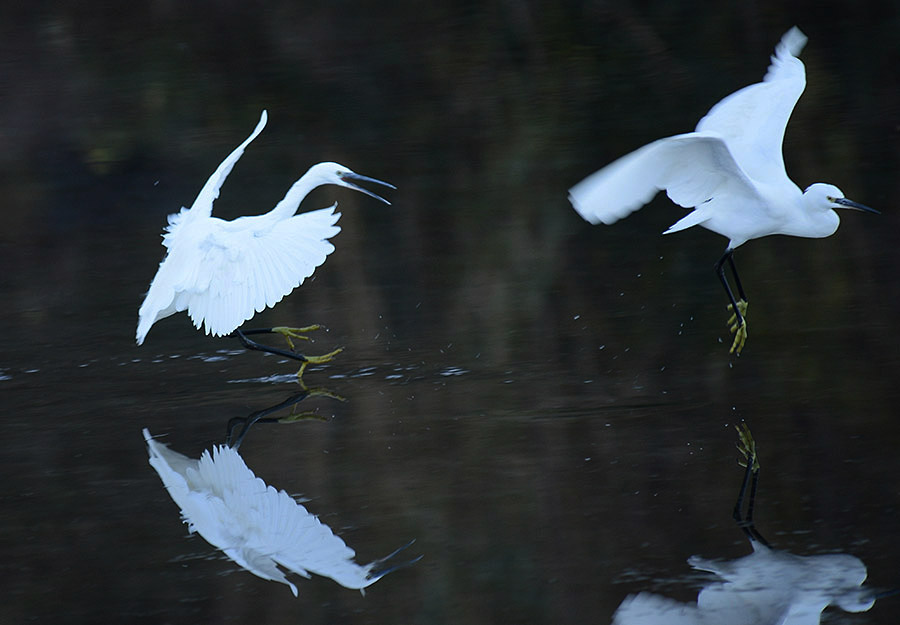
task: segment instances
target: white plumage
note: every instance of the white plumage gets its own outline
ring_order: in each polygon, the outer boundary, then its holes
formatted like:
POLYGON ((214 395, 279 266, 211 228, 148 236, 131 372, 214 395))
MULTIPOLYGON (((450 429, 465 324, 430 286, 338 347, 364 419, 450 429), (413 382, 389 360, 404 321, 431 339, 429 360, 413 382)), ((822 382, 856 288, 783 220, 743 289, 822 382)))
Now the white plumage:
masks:
POLYGON ((833 208, 848 207, 840 189, 820 182, 803 192, 787 177, 782 156, 782 143, 787 122, 806 84, 803 64, 797 57, 808 39, 795 27, 786 33, 777 47, 763 82, 748 86, 730 95, 714 106, 699 122, 695 131, 658 140, 622 157, 570 189, 570 199, 576 211, 589 222, 611 224, 644 206, 662 189, 676 205, 695 209, 668 229, 670 234, 699 224, 729 239, 729 250, 751 239, 776 233, 818 238, 832 235, 840 221, 833 208))
POLYGON ((288 585, 296 597, 297 588, 279 567, 308 578, 313 573, 330 578, 344 587, 363 590, 397 567, 380 567, 392 555, 365 565, 354 563, 355 551, 284 491, 268 485, 251 471, 235 449, 222 445, 203 452, 199 460, 189 458, 156 441, 145 428, 143 434, 148 447, 150 464, 157 472, 170 495, 181 510, 183 519, 191 533, 197 533, 239 565, 259 577, 288 585))
POLYGON ((283 199, 268 213, 227 221, 211 216, 212 206, 225 179, 247 146, 264 128, 268 116, 264 110, 252 134, 223 161, 205 184, 191 207, 169 216, 163 239, 167 252, 140 308, 136 342, 141 345, 154 322, 186 309, 195 326, 214 336, 228 335, 258 312, 273 306, 314 273, 335 247, 327 240, 339 232, 337 206, 295 215, 300 203, 312 189, 325 184, 334 184, 351 188, 388 203, 385 199, 357 185, 354 181, 367 181, 394 188, 390 184, 357 174, 340 164, 328 162, 314 165, 291 187, 283 199))
POLYGON ((697 125, 694 132, 662 138, 616 160, 569 189, 569 199, 577 213, 591 223, 612 224, 644 206, 662 189, 675 204, 692 210, 665 231, 665 235, 698 225, 729 238, 729 244, 715 267, 730 299, 734 320, 731 331, 737 333, 731 350, 740 352, 747 334, 745 318, 747 304, 732 258, 733 249, 752 239, 777 234, 815 238, 831 236, 841 222, 834 208, 851 208, 872 212, 878 212, 845 198, 836 186, 815 182, 803 192, 786 174, 782 153, 784 132, 791 113, 805 87, 805 66, 797 57, 808 39, 795 26, 781 38, 763 81, 738 90, 715 105, 697 125), (723 263, 730 262, 741 300, 736 300, 724 276, 723 263))
POLYGON ((868 611, 874 604, 877 596, 873 589, 862 586, 868 574, 863 562, 850 554, 833 554, 802 556, 771 548, 756 528, 753 518, 760 465, 755 441, 745 422, 737 427, 739 437, 738 450, 743 457, 744 477, 732 515, 750 542, 754 553, 734 560, 711 560, 692 555, 687 561, 694 569, 715 574, 716 580, 705 583, 695 603, 685 603, 648 592, 643 592, 626 597, 614 614, 613 625, 819 625, 821 613, 829 606, 836 605, 848 612, 868 611), (749 486, 749 500, 744 511, 749 486))
POLYGON ((613 625, 818 625, 823 609, 834 604, 849 612, 867 611, 875 604, 875 593, 862 586, 866 578, 866 566, 857 558, 848 554, 833 554, 801 556, 773 549, 753 541, 754 553, 732 561, 708 560, 695 556, 688 561, 695 569, 715 574, 719 579, 706 584, 699 594, 696 603, 685 603, 645 591, 627 597, 618 608, 613 619, 613 625))

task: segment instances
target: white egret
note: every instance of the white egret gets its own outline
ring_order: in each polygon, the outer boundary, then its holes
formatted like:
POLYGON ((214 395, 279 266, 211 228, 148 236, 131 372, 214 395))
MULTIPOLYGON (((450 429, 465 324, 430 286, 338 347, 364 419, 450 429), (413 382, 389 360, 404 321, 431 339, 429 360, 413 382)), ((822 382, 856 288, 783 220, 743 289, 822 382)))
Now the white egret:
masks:
POLYGON ((754 440, 745 425, 740 434, 739 449, 746 459, 746 469, 733 516, 750 541, 754 553, 732 561, 707 560, 694 555, 688 561, 693 568, 715 574, 718 579, 705 585, 699 594, 696 603, 684 603, 648 592, 643 592, 627 597, 618 608, 613 619, 613 625, 808 625, 819 624, 822 611, 833 604, 848 612, 868 611, 881 595, 862 585, 867 575, 864 563, 850 554, 833 554, 802 556, 771 548, 756 529, 752 516, 758 481, 759 466, 754 440), (749 484, 750 494, 746 515, 741 512, 749 484))
MULTIPOLYGON (((196 328, 203 326, 206 333, 215 336, 229 335, 237 330, 237 335, 247 347, 299 358, 303 363, 327 361, 339 351, 320 357, 308 357, 263 346, 251 341, 237 328, 256 313, 273 306, 311 275, 335 248, 327 239, 338 233, 336 206, 295 215, 299 205, 309 192, 320 185, 331 184, 347 187, 389 204, 388 200, 356 184, 365 181, 394 189, 391 184, 355 173, 348 168, 333 162, 315 164, 292 185, 282 200, 268 213, 226 221, 212 216, 212 206, 224 181, 248 144, 264 129, 268 114, 264 110, 255 129, 219 166, 204 185, 191 207, 169 216, 163 239, 167 252, 139 310, 136 343, 141 345, 154 322, 178 312, 187 311, 196 328)), ((290 337, 303 338, 304 332, 319 326, 303 328, 275 328, 268 330, 282 333, 293 348, 290 337)))
POLYGON ((307 578, 313 573, 330 578, 346 588, 363 590, 390 572, 419 560, 393 565, 385 563, 401 550, 365 565, 354 563, 355 551, 286 492, 268 485, 248 468, 236 449, 223 444, 204 451, 199 460, 186 457, 154 439, 145 427, 142 434, 148 446, 149 462, 159 475, 169 494, 179 507, 190 533, 197 533, 243 568, 259 577, 288 585, 296 597, 298 593, 296 585, 286 579, 284 569, 307 578))
POLYGON ((848 199, 836 186, 816 182, 803 191, 786 175, 782 153, 783 136, 790 115, 805 86, 805 67, 797 57, 808 38, 795 26, 782 37, 762 82, 741 89, 716 104, 698 124, 695 131, 657 140, 611 163, 570 189, 569 198, 576 211, 588 222, 612 224, 648 203, 661 189, 679 206, 694 209, 664 232, 668 234, 698 225, 729 238, 728 246, 714 267, 728 295, 732 317, 728 322, 735 337, 730 351, 740 353, 747 336, 747 299, 739 280, 733 258, 734 249, 752 239, 775 234, 814 238, 830 237, 840 224, 835 208, 850 208, 875 213, 879 212, 848 199), (727 260, 740 298, 736 301, 723 269, 727 260))

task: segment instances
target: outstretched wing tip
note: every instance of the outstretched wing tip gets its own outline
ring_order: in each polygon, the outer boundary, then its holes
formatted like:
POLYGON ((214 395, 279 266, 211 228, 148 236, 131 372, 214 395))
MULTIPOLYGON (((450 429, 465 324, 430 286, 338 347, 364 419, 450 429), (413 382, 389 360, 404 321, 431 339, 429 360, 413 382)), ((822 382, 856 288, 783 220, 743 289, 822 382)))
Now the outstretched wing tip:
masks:
POLYGON ((797 57, 808 42, 808 37, 796 26, 794 26, 784 34, 776 49, 776 52, 780 48, 788 52, 793 56, 797 57))

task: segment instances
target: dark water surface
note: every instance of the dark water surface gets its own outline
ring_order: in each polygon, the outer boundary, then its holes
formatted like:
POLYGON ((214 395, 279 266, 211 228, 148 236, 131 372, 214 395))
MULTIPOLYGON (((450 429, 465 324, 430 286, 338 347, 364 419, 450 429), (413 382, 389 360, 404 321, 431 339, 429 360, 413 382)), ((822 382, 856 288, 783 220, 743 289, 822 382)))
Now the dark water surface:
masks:
MULTIPOLYGON (((75 623, 605 623, 628 593, 650 590, 689 602, 701 585, 685 561, 691 554, 732 559, 750 551, 730 515, 740 481, 734 423, 750 423, 763 464, 756 520, 774 546, 803 554, 850 552, 866 562, 873 586, 899 586, 900 465, 898 296, 899 18, 889 3, 863 3, 838 23, 807 4, 764 3, 755 10, 674 10, 667 2, 622 6, 504 2, 455 8, 334 6, 308 11, 290 3, 182 10, 153 1, 146 7, 0 8, 0 196, 2 200, 0 401, 3 411, 0 621, 75 623), (328 419, 256 427, 240 448, 246 463, 268 483, 298 495, 368 563, 409 540, 422 560, 375 583, 364 597, 325 578, 297 579, 299 594, 241 571, 199 537, 187 538, 176 508, 148 463, 141 427, 192 457, 224 439, 226 421, 282 401, 298 389, 291 364, 194 331, 184 314, 157 323, 140 349, 133 344, 138 306, 163 253, 158 236, 168 214, 191 202, 211 171, 252 129, 264 107, 270 123, 235 168, 214 208, 222 218, 267 211, 310 163, 332 159, 398 186, 389 208, 354 192, 327 186, 308 197, 304 210, 341 202, 337 250, 310 280, 254 325, 324 323, 309 353, 346 348, 332 364, 309 369, 306 382, 347 399, 312 398, 299 405, 328 419), (795 21, 811 38, 803 55, 810 84, 787 131, 787 170, 800 186, 826 179, 883 215, 846 214, 836 235, 822 241, 774 238, 751 242, 736 255, 751 302, 748 345, 740 358, 729 358, 724 296, 711 268, 726 241, 700 229, 659 237, 681 213, 663 198, 615 227, 591 227, 570 210, 566 189, 611 159, 660 136, 689 130, 719 98, 762 77, 775 42, 795 21)), ((896 623, 900 600, 892 598, 859 615, 832 614, 830 622, 896 623)))

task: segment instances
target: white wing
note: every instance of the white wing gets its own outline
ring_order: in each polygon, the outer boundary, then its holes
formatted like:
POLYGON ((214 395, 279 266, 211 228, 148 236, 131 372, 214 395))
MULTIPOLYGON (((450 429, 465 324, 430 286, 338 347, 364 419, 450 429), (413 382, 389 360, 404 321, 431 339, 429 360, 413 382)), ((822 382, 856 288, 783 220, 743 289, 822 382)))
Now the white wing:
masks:
POLYGON ((246 146, 256 138, 264 128, 267 122, 267 111, 263 110, 259 122, 251 135, 228 155, 209 178, 199 193, 190 209, 182 208, 180 212, 168 215, 168 222, 163 239, 163 244, 169 248, 176 239, 175 234, 188 217, 192 219, 202 219, 211 215, 214 200, 218 198, 220 189, 233 167, 242 155, 246 146))
POLYGON ((227 335, 258 312, 273 306, 311 275, 335 249, 328 239, 341 231, 335 224, 340 216, 334 206, 297 215, 282 221, 267 223, 265 216, 240 218, 231 222, 215 220, 219 227, 200 244, 201 259, 192 266, 182 282, 176 284, 176 309, 186 309, 197 328, 203 325, 206 333, 214 336, 227 335), (264 225, 259 230, 255 226, 258 222, 264 225))
POLYGON ((171 246, 154 279, 139 312, 137 339, 139 345, 155 321, 176 312, 187 310, 195 326, 214 336, 229 334, 256 313, 274 305, 311 275, 335 248, 328 240, 341 230, 335 225, 340 215, 334 206, 297 215, 285 220, 273 222, 264 215, 239 218, 230 222, 212 218, 192 222, 180 230, 178 240, 171 246))
POLYGON ((264 128, 267 122, 267 111, 263 110, 259 121, 251 135, 226 157, 211 176, 200 191, 191 208, 200 207, 208 207, 210 211, 214 200, 218 197, 220 189, 233 167, 242 155, 247 145, 257 137, 264 128))
POLYGON ((723 137, 740 167, 751 179, 772 182, 786 178, 782 152, 782 146, 785 129, 791 114, 805 87, 805 71, 803 63, 797 57, 808 39, 798 28, 794 27, 784 35, 771 58, 771 64, 762 82, 744 88, 728 96, 714 106, 698 124, 696 132, 714 132, 723 137))
POLYGON ((757 197, 756 189, 737 164, 723 139, 712 133, 687 133, 655 141, 617 160, 587 178, 570 189, 569 198, 575 209, 584 219, 594 224, 601 222, 611 224, 640 208, 654 197, 658 191, 665 190, 671 200, 683 207, 694 207, 722 193, 751 197, 757 197))

